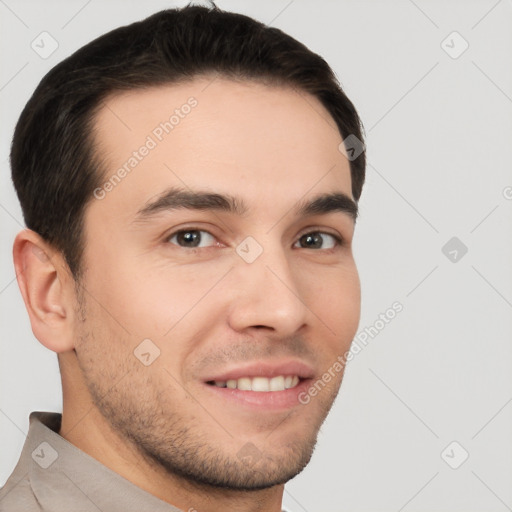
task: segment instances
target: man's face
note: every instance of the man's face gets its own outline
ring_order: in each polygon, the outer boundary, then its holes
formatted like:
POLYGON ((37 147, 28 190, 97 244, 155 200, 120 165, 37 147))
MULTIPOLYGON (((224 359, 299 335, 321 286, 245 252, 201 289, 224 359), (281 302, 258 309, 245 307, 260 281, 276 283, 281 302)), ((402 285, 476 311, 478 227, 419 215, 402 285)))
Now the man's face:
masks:
POLYGON ((104 183, 134 157, 113 182, 98 192, 86 209, 84 267, 81 318, 77 323, 76 354, 94 404, 125 442, 155 466, 196 481, 229 488, 257 489, 285 482, 302 470, 311 457, 318 431, 331 406, 341 383, 342 372, 338 371, 305 406, 298 399, 347 351, 358 326, 360 307, 360 285, 351 247, 355 221, 342 207, 324 213, 297 214, 298 207, 324 194, 342 193, 352 199, 349 163, 338 147, 342 139, 332 118, 314 97, 288 89, 202 77, 190 83, 127 92, 109 98, 97 116, 95 136, 98 153, 107 170, 104 183), (246 210, 243 215, 223 209, 169 208, 174 198, 165 194, 177 189, 236 197, 246 210), (172 128, 165 124, 177 108, 172 128))

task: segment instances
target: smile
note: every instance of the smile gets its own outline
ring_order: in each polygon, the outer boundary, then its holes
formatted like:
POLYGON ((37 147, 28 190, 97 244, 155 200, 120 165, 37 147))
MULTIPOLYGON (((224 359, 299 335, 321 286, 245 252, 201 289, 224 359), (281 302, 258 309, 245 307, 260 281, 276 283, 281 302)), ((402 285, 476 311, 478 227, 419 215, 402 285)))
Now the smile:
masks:
POLYGON ((237 379, 221 380, 208 381, 207 384, 213 385, 220 388, 239 389, 239 390, 261 392, 269 392, 282 391, 296 387, 299 383, 300 379, 297 375, 280 375, 270 378, 261 376, 253 377, 242 377, 237 379))

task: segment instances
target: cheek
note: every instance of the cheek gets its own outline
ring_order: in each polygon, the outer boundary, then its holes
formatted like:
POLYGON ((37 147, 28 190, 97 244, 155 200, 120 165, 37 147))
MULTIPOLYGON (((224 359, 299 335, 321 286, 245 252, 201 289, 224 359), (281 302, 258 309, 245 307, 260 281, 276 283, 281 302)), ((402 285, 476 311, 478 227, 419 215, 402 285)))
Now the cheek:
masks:
POLYGON ((103 262, 95 268, 90 280, 91 293, 109 310, 98 312, 112 329, 120 330, 120 325, 132 335, 133 340, 149 338, 155 341, 176 340, 178 334, 187 328, 197 329, 206 318, 213 316, 218 317, 216 309, 217 302, 213 301, 209 292, 227 269, 209 266, 180 266, 169 263, 165 264, 145 265, 135 259, 134 261, 103 262))
POLYGON ((339 268, 330 268, 316 274, 314 279, 308 279, 303 285, 307 292, 305 301, 328 332, 333 335, 337 351, 349 346, 357 330, 360 317, 361 297, 360 282, 355 263, 339 268))

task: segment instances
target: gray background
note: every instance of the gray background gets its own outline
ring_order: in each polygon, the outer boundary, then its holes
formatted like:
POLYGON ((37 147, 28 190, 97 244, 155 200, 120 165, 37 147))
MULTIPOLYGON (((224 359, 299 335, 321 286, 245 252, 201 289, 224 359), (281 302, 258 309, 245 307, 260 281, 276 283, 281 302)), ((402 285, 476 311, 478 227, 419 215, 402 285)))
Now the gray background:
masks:
MULTIPOLYGON (((288 32, 329 61, 365 123, 369 162, 354 250, 361 275, 363 298, 360 332, 369 327, 397 300, 404 310, 374 336, 350 363, 337 401, 320 434, 316 453, 306 470, 287 485, 283 503, 295 512, 388 511, 512 511, 512 348, 512 199, 512 71, 512 2, 504 0, 458 1, 273 1, 218 1, 219 7, 244 13, 288 32), (457 237, 456 246, 441 250, 452 237, 457 237), (462 460, 466 451, 470 457, 455 470, 462 460), (466 40, 470 47, 459 56, 466 40), (462 257, 461 242, 469 249, 462 257)), ((43 75, 60 60, 93 38, 113 28, 140 19, 160 9, 186 3, 165 1, 29 1, 0 0, 2 62, 0 79, 1 123, 0 215, 1 235, 0 268, 0 486, 4 483, 18 459, 28 427, 28 414, 34 410, 62 411, 60 380, 55 354, 42 347, 33 336, 15 279, 11 254, 12 240, 24 223, 10 180, 8 150, 16 118, 43 75), (53 54, 44 60, 30 46, 46 30, 60 45, 53 54)))

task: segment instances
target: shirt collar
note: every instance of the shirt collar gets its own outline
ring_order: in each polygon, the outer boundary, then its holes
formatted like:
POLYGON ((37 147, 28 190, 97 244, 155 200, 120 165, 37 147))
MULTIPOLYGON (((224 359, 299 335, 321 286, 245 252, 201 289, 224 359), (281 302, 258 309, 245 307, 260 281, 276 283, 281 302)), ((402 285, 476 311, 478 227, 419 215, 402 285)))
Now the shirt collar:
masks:
POLYGON ((140 512, 180 512, 180 510, 150 494, 107 467, 72 444, 58 434, 61 424, 62 415, 58 413, 35 411, 29 415, 30 426, 21 457, 25 461, 32 490, 43 510, 76 510, 122 512, 133 510, 140 512))

